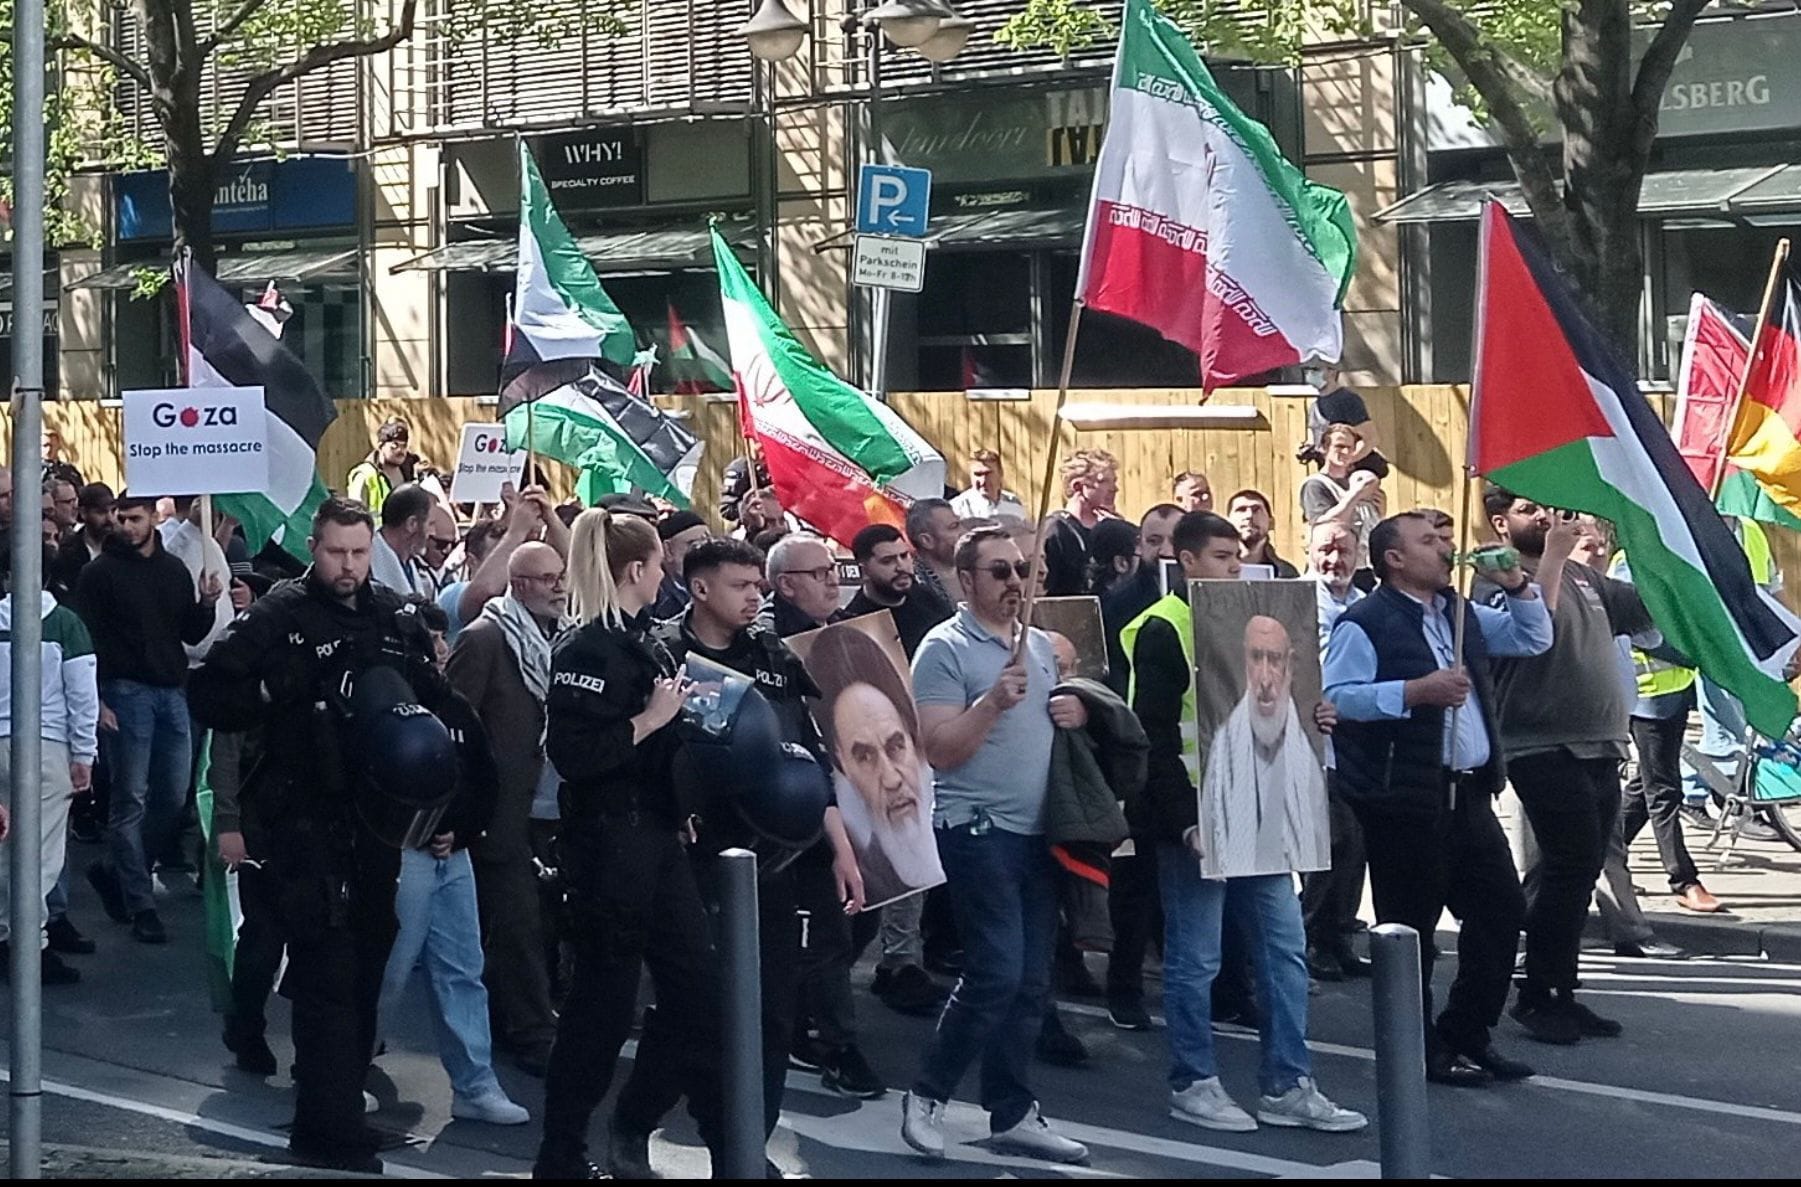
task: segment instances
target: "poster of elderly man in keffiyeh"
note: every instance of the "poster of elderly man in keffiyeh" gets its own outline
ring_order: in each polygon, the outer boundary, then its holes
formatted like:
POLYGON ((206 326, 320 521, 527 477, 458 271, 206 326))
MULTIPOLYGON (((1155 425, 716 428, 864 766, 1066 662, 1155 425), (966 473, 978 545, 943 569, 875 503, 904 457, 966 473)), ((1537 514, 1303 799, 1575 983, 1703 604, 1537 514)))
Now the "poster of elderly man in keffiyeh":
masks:
POLYGON ((1294 581, 1196 582, 1189 587, 1195 639, 1197 736, 1200 744, 1199 833, 1203 877, 1212 879, 1321 870, 1330 865, 1329 813, 1323 765, 1324 741, 1313 721, 1322 686, 1316 619, 1317 601, 1313 582, 1294 581))

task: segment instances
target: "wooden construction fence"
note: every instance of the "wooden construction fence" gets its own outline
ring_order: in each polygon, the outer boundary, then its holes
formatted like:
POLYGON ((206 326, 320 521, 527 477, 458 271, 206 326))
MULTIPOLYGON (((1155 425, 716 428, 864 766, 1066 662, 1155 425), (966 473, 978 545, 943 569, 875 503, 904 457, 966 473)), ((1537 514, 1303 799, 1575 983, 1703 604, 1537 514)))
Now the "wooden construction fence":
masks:
MULTIPOLYGON (((1308 400, 1252 389, 1214 393, 1213 404, 1253 405, 1260 415, 1257 428, 1085 434, 1063 428, 1062 453, 1085 447, 1107 449, 1121 459, 1119 507, 1129 516, 1169 497, 1169 477, 1191 468, 1207 474, 1220 510, 1234 491, 1249 487, 1267 494, 1275 511, 1277 548, 1299 564, 1303 551, 1297 489, 1312 470, 1294 461, 1295 447, 1305 438, 1308 400)), ((1430 505, 1456 512, 1458 476, 1467 441, 1467 389, 1460 386, 1407 386, 1363 390, 1381 443, 1395 470, 1384 483, 1390 511, 1430 505)), ((1034 507, 1041 445, 1048 430, 1056 393, 1041 390, 1020 401, 971 400, 960 393, 902 393, 892 397, 893 408, 946 456, 950 483, 965 486, 970 451, 992 448, 1001 456, 1008 486, 1034 507)), ((319 467, 328 485, 341 489, 349 470, 368 452, 376 426, 393 415, 409 422, 415 452, 443 467, 453 463, 463 423, 494 420, 494 404, 465 398, 346 400, 321 444, 319 467)), ((69 457, 93 479, 119 483, 123 450, 118 409, 91 401, 47 405, 45 423, 60 433, 69 457)), ((743 449, 733 401, 686 396, 659 398, 665 407, 683 414, 705 443, 693 497, 696 509, 713 518, 720 475, 729 459, 743 449)), ((1165 405, 1197 402, 1196 390, 1084 391, 1071 397, 1089 402, 1165 405)), ((1775 529, 1770 535, 1784 574, 1801 574, 1801 535, 1775 529)), ((573 475, 561 466, 545 464, 559 496, 573 489, 573 475)), ((1478 492, 1471 492, 1473 532, 1482 532, 1478 492)), ((1669 396, 1651 396, 1660 413, 1668 413, 1669 396)), ((10 416, 0 433, 10 447, 10 416)))

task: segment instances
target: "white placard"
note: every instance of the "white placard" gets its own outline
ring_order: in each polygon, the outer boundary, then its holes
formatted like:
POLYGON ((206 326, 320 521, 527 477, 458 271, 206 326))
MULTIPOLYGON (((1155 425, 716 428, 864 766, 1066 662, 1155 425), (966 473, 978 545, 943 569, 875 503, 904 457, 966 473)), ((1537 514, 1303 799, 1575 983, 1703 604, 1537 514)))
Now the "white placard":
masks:
POLYGON ((923 287, 926 247, 922 240, 893 238, 860 234, 855 237, 852 280, 855 285, 919 292, 923 287))
POLYGON ((464 424, 459 453, 450 491, 451 501, 461 503, 492 503, 501 501, 501 485, 511 482, 517 488, 524 468, 526 452, 507 452, 505 426, 498 424, 464 424))
POLYGON ((135 495, 193 495, 267 492, 269 485, 268 435, 264 388, 260 387, 205 387, 127 391, 122 393, 126 488, 135 495))

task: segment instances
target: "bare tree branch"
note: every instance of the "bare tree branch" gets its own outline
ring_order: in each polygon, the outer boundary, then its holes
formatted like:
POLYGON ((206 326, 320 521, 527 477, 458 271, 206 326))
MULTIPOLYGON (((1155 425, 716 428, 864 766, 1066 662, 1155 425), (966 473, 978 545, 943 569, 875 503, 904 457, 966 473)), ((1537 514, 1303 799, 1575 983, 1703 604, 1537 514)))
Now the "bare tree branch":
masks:
POLYGON ((1527 106, 1528 100, 1549 103, 1549 91, 1545 81, 1486 41, 1479 28, 1462 13, 1441 0, 1400 0, 1439 40, 1488 107, 1528 204, 1540 224, 1554 240, 1565 240, 1567 224, 1552 160, 1540 143, 1540 135, 1527 106))
MULTIPOLYGON (((146 67, 105 44, 81 35, 72 33, 64 33, 51 38, 47 46, 53 50, 76 50, 89 53, 117 69, 147 90, 152 86, 150 75, 146 67)), ((5 34, 4 41, 11 42, 11 35, 10 31, 5 34)))
POLYGON ((405 0, 399 19, 388 31, 374 38, 354 38, 310 48, 292 61, 254 77, 247 83, 244 94, 218 139, 213 155, 216 160, 227 160, 233 155, 264 100, 278 88, 307 74, 338 61, 383 53, 409 38, 414 30, 418 0, 405 0))
POLYGON ((1642 156, 1648 154, 1656 135, 1660 105, 1678 58, 1702 12, 1708 7, 1710 0, 1675 0, 1641 60, 1632 90, 1635 146, 1642 156))
POLYGON ((234 12, 215 27, 211 34, 202 40, 199 49, 200 54, 203 58, 209 56, 252 17, 265 6, 268 0, 244 0, 243 4, 234 12))

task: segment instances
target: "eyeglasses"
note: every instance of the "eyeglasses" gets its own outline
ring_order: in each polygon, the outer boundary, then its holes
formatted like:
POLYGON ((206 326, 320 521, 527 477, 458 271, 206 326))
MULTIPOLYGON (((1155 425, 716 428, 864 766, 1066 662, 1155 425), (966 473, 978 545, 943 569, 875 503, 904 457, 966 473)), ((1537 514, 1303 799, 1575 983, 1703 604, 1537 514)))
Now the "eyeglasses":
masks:
POLYGON ((454 547, 457 543, 457 538, 444 538, 428 536, 427 543, 439 549, 448 550, 454 547))
POLYGON ((835 564, 811 569, 799 569, 787 570, 792 574, 806 576, 821 582, 836 581, 837 570, 835 564))
POLYGON ((520 574, 514 577, 514 581, 543 585, 553 586, 564 581, 566 574, 562 572, 551 574, 520 574))
POLYGON ((1023 560, 1010 565, 1002 560, 986 566, 976 567, 972 566, 966 571, 975 572, 985 572, 996 581, 1006 581, 1010 571, 1023 581, 1029 577, 1031 569, 1029 562, 1023 560))

